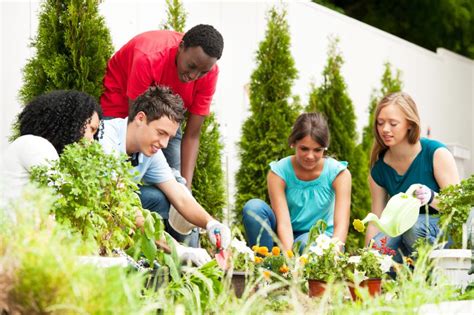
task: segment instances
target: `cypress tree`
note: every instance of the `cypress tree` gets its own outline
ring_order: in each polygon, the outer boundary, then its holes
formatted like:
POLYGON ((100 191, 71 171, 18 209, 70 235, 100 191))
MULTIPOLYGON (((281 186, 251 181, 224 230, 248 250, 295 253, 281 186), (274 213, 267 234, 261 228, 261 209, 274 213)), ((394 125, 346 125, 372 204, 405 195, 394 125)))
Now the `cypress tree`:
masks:
POLYGON ((362 142, 361 144, 364 151, 365 151, 368 158, 370 161, 370 153, 374 139, 373 130, 374 116, 375 108, 378 102, 386 95, 390 93, 397 92, 402 90, 403 84, 400 78, 400 70, 396 71, 395 75, 392 74, 391 66, 389 62, 384 63, 384 71, 383 75, 381 79, 381 87, 379 91, 373 91, 368 109, 369 113, 368 124, 364 127, 363 131, 362 142))
MULTIPOLYGON (((223 209, 226 204, 226 199, 224 181, 224 176, 221 159, 222 155, 223 145, 220 141, 221 138, 219 130, 219 125, 213 112, 205 120, 201 129, 199 150, 193 178, 192 192, 197 201, 214 217, 223 220, 223 209)), ((179 32, 183 32, 185 27, 187 14, 180 0, 166 0, 167 6, 167 19, 163 26, 164 29, 171 29, 179 32)), ((182 127, 185 128, 185 122, 182 127)))
POLYGON ((163 23, 162 28, 166 30, 173 30, 177 32, 184 32, 186 21, 187 14, 180 0, 166 0, 167 8, 167 20, 163 23))
POLYGON ((113 52, 113 47, 109 31, 103 17, 99 15, 98 8, 99 0, 46 0, 41 6, 37 36, 30 45, 36 49, 36 55, 30 59, 23 70, 24 84, 19 93, 22 102, 27 103, 35 97, 49 91, 59 89, 73 89, 86 92, 99 99, 103 88, 102 84, 107 62, 113 52))
POLYGON ((292 125, 296 118, 298 113, 297 107, 289 102, 293 82, 297 76, 297 72, 290 50, 290 39, 289 28, 286 18, 286 11, 273 8, 269 11, 267 19, 267 27, 264 40, 260 42, 256 57, 257 67, 251 76, 250 91, 250 115, 243 124, 241 139, 238 144, 240 161, 240 167, 236 175, 236 186, 237 190, 235 210, 237 223, 241 224, 242 217, 242 208, 246 201, 252 198, 260 198, 268 202, 266 176, 269 170, 269 163, 292 154, 286 140, 290 133, 292 125))
MULTIPOLYGON (((370 195, 368 189, 367 178, 362 175, 368 172, 365 156, 357 145, 358 135, 356 129, 356 118, 353 105, 351 100, 347 93, 347 86, 341 74, 341 68, 344 62, 342 56, 337 47, 338 39, 330 39, 328 54, 328 60, 323 72, 323 84, 319 87, 313 86, 306 111, 317 111, 323 113, 328 121, 330 133, 330 143, 328 151, 329 155, 339 160, 349 162, 349 169, 352 175, 351 217, 350 222, 355 218, 359 218, 366 214, 369 210, 370 195)), ((351 250, 363 246, 364 239, 362 234, 356 232, 350 223, 349 233, 346 243, 346 249, 351 250)))

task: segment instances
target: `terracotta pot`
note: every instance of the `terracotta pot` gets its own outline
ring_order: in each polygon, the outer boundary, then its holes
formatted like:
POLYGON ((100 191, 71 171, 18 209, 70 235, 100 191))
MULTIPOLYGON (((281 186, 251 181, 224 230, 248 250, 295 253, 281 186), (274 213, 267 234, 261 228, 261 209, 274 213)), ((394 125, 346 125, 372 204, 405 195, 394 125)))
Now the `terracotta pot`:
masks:
MULTIPOLYGON (((373 297, 377 295, 381 294, 381 284, 382 280, 378 278, 374 279, 369 279, 362 281, 359 285, 359 287, 363 288, 367 288, 370 296, 373 297)), ((356 288, 354 284, 349 282, 348 286, 351 294, 351 296, 354 301, 358 299, 359 298, 356 293, 356 288)))
POLYGON ((324 295, 326 286, 326 282, 318 280, 314 280, 310 279, 308 281, 309 292, 308 293, 310 297, 320 297, 324 295))
POLYGON ((245 289, 246 277, 246 273, 244 272, 238 271, 234 271, 232 274, 231 284, 234 290, 236 297, 240 298, 242 295, 245 289))

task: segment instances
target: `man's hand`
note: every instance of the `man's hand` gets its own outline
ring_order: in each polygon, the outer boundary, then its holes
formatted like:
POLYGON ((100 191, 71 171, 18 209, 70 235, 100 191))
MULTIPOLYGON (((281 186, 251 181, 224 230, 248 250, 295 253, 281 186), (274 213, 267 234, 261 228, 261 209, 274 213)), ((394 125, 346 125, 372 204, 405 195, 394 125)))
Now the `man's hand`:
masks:
POLYGON ((212 260, 211 259, 211 258, 207 252, 207 251, 201 248, 197 248, 187 247, 177 243, 176 247, 176 251, 179 258, 184 262, 190 261, 199 267, 200 266, 212 260))
POLYGON ((229 228, 225 225, 221 223, 216 220, 212 220, 207 223, 206 228, 208 235, 209 238, 212 244, 217 245, 217 239, 216 241, 215 231, 218 230, 220 231, 221 239, 221 248, 218 249, 225 249, 230 245, 231 239, 231 233, 229 228))

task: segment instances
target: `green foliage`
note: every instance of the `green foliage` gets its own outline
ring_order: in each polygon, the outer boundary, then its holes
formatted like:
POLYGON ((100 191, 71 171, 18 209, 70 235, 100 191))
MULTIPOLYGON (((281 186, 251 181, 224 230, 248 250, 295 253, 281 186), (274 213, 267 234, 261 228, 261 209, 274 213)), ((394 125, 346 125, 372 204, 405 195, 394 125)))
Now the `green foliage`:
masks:
POLYGON ((359 1, 336 0, 314 0, 312 1, 326 6, 332 9, 339 8, 347 15, 417 44, 433 51, 439 47, 443 47, 470 58, 474 58, 474 2, 470 0, 424 0, 412 1, 408 0, 392 1, 365 0, 359 1))
POLYGON ((166 0, 167 8, 167 19, 165 23, 163 23, 162 28, 166 30, 173 30, 177 32, 184 32, 186 22, 186 18, 187 14, 180 0, 166 0))
POLYGON ((132 273, 123 268, 98 268, 97 266, 81 263, 78 257, 84 255, 90 255, 95 251, 93 243, 84 242, 79 235, 70 233, 70 231, 54 221, 50 215, 50 208, 54 201, 50 192, 45 189, 40 190, 29 188, 19 201, 0 212, 0 216, 6 213, 14 213, 15 223, 4 217, 0 218, 0 244, 3 249, 0 253, 0 303, 0 309, 10 314, 133 314, 141 312, 150 301, 143 298, 141 292, 144 280, 140 274, 132 273))
POLYGON ((391 66, 389 62, 384 63, 384 72, 381 79, 381 86, 379 91, 373 91, 371 96, 371 100, 368 108, 369 114, 368 124, 363 128, 363 133, 361 146, 366 153, 367 158, 370 160, 370 151, 371 151, 374 139, 373 129, 374 121, 375 109, 379 101, 386 95, 390 93, 402 91, 403 84, 400 78, 400 70, 396 70, 396 74, 392 74, 391 66))
MULTIPOLYGON (((340 160, 344 160, 349 162, 349 169, 352 175, 351 223, 354 218, 364 217, 370 209, 370 196, 367 183, 367 178, 362 175, 368 173, 368 165, 367 160, 356 142, 358 138, 356 130, 356 118, 352 102, 347 93, 347 88, 344 79, 341 74, 341 68, 344 62, 341 54, 338 50, 338 39, 330 39, 327 63, 323 72, 323 84, 319 87, 313 86, 306 111, 311 112, 317 111, 323 113, 327 119, 329 127, 331 140, 328 151, 328 155, 340 160)), ((356 232, 351 225, 346 243, 346 249, 351 250, 363 246, 364 241, 363 236, 356 232)))
POLYGON ((291 89, 293 82, 297 76, 297 72, 290 50, 290 37, 288 24, 286 20, 286 11, 279 12, 276 8, 272 8, 269 13, 265 38, 259 45, 256 58, 257 67, 251 76, 250 91, 250 116, 244 123, 242 129, 242 137, 238 144, 239 148, 240 167, 236 175, 236 185, 237 191, 235 209, 237 222, 242 223, 242 208, 245 202, 252 198, 260 198, 268 201, 266 179, 270 162, 292 154, 286 140, 291 131, 291 127, 298 114, 298 107, 288 101, 291 95, 291 89))
MULTIPOLYGON (((110 253, 113 248, 125 248, 133 244, 131 235, 135 225, 135 217, 141 208, 141 203, 135 192, 139 189, 131 173, 132 167, 125 156, 117 157, 105 153, 98 142, 88 143, 84 141, 66 146, 59 160, 52 162, 51 167, 37 167, 32 170, 32 178, 44 186, 50 186, 60 195, 53 207, 53 212, 58 222, 71 229, 80 233, 86 239, 92 239, 97 241, 101 248, 101 253, 110 253)), ((149 230, 154 223, 146 214, 145 231, 149 230)))
POLYGON ((226 204, 224 181, 224 175, 221 161, 223 145, 220 141, 219 125, 213 112, 205 120, 201 130, 200 141, 200 147, 196 164, 193 180, 192 192, 197 201, 215 218, 219 220, 223 220, 223 209, 226 204))
POLYGON ((453 243, 450 247, 457 248, 461 248, 462 244, 462 225, 466 222, 470 212, 474 205, 474 175, 472 175, 467 179, 463 180, 459 185, 452 185, 441 190, 439 196, 440 226, 447 226, 447 236, 451 237, 453 243))
POLYGON ((23 70, 24 84, 20 91, 20 98, 23 103, 27 103, 35 97, 49 91, 59 89, 73 89, 86 92, 98 99, 102 93, 102 83, 107 61, 113 52, 113 48, 110 35, 105 23, 104 18, 99 15, 98 7, 100 0, 46 0, 41 7, 37 35, 30 45, 36 49, 36 55, 30 59, 23 70))

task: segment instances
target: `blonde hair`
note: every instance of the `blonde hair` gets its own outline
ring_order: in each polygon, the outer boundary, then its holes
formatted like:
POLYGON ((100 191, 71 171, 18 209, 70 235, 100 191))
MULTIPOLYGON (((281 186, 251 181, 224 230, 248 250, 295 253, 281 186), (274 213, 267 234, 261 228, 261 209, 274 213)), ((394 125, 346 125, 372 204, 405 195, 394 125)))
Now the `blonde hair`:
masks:
POLYGON ((370 159, 370 166, 372 167, 378 159, 380 154, 387 151, 388 147, 384 143, 377 130, 377 119, 382 109, 390 105, 397 105, 404 114, 409 123, 410 127, 408 134, 408 141, 410 144, 414 144, 418 142, 420 138, 420 120, 416 104, 412 98, 407 93, 401 92, 394 92, 396 93, 387 94, 376 106, 373 125, 373 131, 375 138, 372 149, 370 159))

